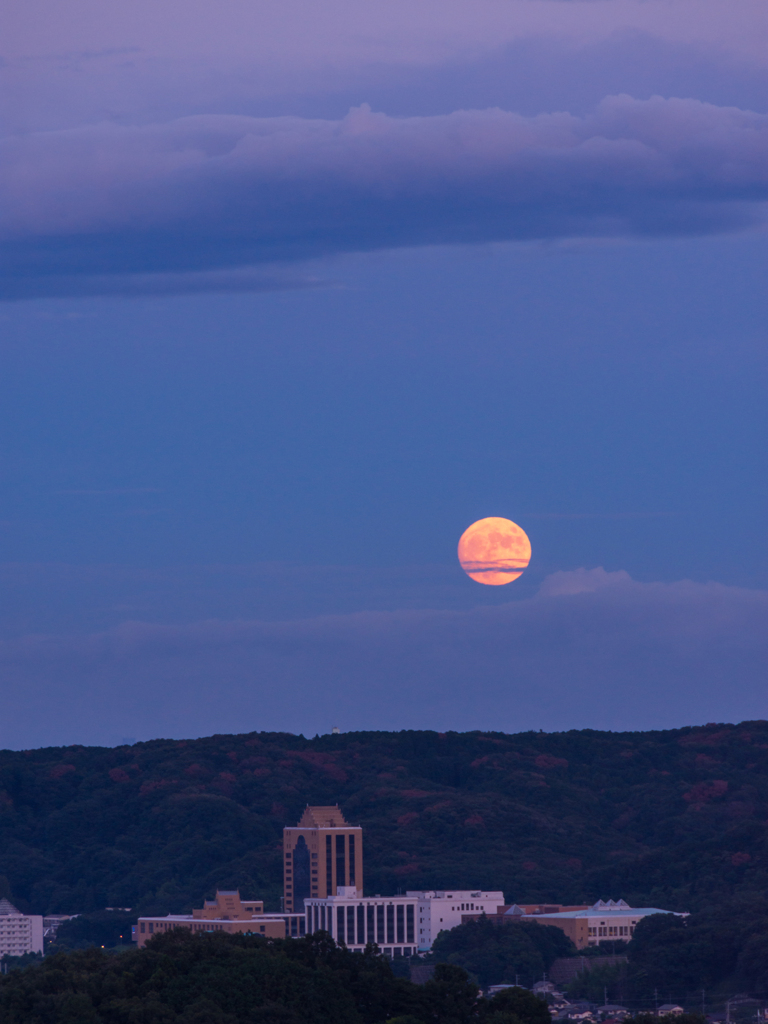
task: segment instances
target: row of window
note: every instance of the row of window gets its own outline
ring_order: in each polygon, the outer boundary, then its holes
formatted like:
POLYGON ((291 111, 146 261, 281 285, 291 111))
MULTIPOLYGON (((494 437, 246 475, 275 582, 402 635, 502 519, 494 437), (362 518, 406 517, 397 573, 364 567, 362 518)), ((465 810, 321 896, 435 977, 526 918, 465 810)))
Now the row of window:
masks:
POLYGON ((350 946, 356 944, 363 945, 369 942, 374 942, 381 946, 387 943, 414 943, 415 923, 414 905, 410 904, 368 905, 336 906, 335 918, 331 907, 313 905, 307 909, 310 931, 324 930, 332 934, 336 941, 350 946))
MULTIPOLYGON (((326 885, 328 893, 333 890, 333 863, 335 858, 337 885, 356 885, 356 860, 355 856, 356 844, 355 834, 347 835, 336 835, 335 852, 334 858, 333 836, 326 834, 326 885)), ((285 853, 285 878, 290 880, 293 876, 293 865, 299 866, 297 861, 302 854, 306 858, 306 842, 301 835, 294 851, 285 853)), ((318 873, 318 863, 311 863, 311 874, 316 877, 318 873)), ((318 861, 318 854, 312 852, 311 857, 312 862, 318 861)))
POLYGON ((614 937, 631 936, 634 931, 634 926, 617 925, 615 926, 601 926, 589 927, 588 932, 590 937, 614 937))
MULTIPOLYGON (((222 925, 209 922, 188 924, 181 922, 145 922, 141 921, 139 925, 140 933, 145 934, 147 933, 154 934, 155 930, 159 932, 178 927, 184 927, 189 928, 193 931, 203 931, 208 932, 212 931, 223 930, 222 925)), ((266 925, 259 925, 259 932, 263 934, 266 930, 266 925)))

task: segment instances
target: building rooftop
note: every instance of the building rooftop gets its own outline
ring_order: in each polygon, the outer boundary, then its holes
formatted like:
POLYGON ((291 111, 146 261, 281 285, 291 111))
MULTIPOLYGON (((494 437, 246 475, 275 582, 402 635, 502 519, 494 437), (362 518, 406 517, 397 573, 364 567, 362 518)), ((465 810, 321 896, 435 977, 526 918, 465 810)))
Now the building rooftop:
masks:
POLYGON ((678 916, 688 916, 684 913, 649 907, 632 908, 623 900, 616 902, 612 900, 607 902, 600 900, 589 908, 581 910, 529 915, 530 917, 560 919, 589 918, 599 916, 609 917, 613 915, 630 916, 634 915, 641 916, 648 916, 654 914, 661 914, 674 913, 678 916))
POLYGON ((307 805, 297 827, 308 828, 337 828, 350 827, 338 805, 332 806, 311 806, 307 805))

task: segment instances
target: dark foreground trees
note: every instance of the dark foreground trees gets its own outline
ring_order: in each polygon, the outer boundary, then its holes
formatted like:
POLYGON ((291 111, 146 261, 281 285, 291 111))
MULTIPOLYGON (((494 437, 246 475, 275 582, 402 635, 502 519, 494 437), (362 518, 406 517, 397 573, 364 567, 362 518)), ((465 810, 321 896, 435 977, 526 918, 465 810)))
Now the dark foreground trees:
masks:
POLYGON ((527 987, 542 979, 556 958, 577 954, 574 945, 561 929, 532 922, 524 924, 514 923, 497 926, 484 917, 455 928, 440 932, 434 943, 430 959, 434 962, 445 962, 461 966, 474 977, 483 988, 494 984, 518 982, 527 987))
POLYGON ((145 948, 117 955, 92 949, 48 956, 42 964, 0 977, 0 1020, 5 1024, 383 1024, 387 1021, 400 1024, 542 1024, 545 1005, 527 993, 511 989, 490 1000, 483 999, 460 966, 438 964, 434 978, 422 987, 393 975, 388 961, 369 948, 364 954, 351 953, 322 933, 299 940, 270 941, 254 936, 215 934, 196 936, 183 928, 154 938, 145 948))

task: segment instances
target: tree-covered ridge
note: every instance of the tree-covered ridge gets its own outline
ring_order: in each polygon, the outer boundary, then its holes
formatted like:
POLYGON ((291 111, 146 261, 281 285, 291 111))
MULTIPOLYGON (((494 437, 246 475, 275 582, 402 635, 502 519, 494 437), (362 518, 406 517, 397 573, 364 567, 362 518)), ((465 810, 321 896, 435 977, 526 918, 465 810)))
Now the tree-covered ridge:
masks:
POLYGON ((504 889, 508 900, 575 902, 622 896, 632 904, 694 910, 712 901, 768 888, 765 832, 768 815, 768 722, 639 733, 610 733, 585 730, 554 734, 375 732, 305 738, 286 734, 256 733, 185 741, 159 740, 116 748, 71 747, 0 753, 0 877, 0 891, 34 912, 78 912, 119 905, 154 913, 188 910, 219 885, 263 897, 276 909, 281 891, 281 831, 297 821, 305 804, 339 803, 349 821, 364 826, 365 893, 439 887, 504 889))
POLYGON ((323 933, 297 940, 269 941, 256 936, 216 934, 198 935, 181 928, 152 939, 145 948, 116 955, 95 950, 50 955, 42 963, 0 977, 0 1021, 9 1024, 235 1024, 396 1024, 550 1024, 546 1003, 517 988, 492 999, 479 998, 478 990, 459 966, 439 965, 432 980, 420 987, 393 975, 389 962, 370 947, 363 953, 350 953, 323 933))

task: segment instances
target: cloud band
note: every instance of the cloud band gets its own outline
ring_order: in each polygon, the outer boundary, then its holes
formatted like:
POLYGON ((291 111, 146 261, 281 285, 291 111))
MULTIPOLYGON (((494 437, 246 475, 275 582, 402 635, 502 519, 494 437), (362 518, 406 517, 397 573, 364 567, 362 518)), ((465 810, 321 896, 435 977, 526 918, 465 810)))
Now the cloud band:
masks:
POLYGON ((392 118, 360 106, 340 121, 207 115, 142 127, 102 125, 4 139, 0 148, 1 184, 8 199, 0 225, 0 253, 17 293, 24 293, 24 280, 90 277, 109 275, 203 273, 218 269, 377 248, 592 235, 671 235, 735 230, 759 222, 768 192, 768 116, 689 100, 607 97, 589 117, 558 113, 527 118, 501 110, 463 111, 436 117, 392 118))

